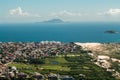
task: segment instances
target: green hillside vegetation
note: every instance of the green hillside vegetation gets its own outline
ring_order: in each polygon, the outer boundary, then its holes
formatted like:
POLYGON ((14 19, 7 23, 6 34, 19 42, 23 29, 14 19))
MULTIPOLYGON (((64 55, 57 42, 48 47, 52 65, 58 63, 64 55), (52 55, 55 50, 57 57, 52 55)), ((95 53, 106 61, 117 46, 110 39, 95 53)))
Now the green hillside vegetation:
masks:
POLYGON ((38 72, 45 75, 46 74, 48 74, 52 72, 52 73, 56 73, 62 75, 69 75, 73 76, 76 80, 80 80, 78 79, 82 77, 80 76, 81 74, 86 76, 84 77, 88 80, 116 80, 110 75, 113 75, 109 72, 107 72, 102 68, 101 68, 96 65, 91 61, 91 57, 89 57, 85 52, 84 54, 80 54, 78 57, 78 55, 74 56, 69 54, 69 56, 65 55, 67 56, 59 57, 61 56, 57 57, 50 57, 44 58, 45 63, 43 64, 32 64, 16 63, 12 63, 8 65, 11 66, 16 66, 18 70, 18 71, 23 72, 24 72, 30 75, 34 72, 38 72))

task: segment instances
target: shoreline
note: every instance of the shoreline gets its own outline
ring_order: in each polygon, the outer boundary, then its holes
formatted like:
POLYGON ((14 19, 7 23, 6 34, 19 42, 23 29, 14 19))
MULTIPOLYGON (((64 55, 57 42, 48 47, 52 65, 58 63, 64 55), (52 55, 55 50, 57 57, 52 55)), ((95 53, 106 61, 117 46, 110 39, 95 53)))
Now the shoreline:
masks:
POLYGON ((45 41, 50 42, 55 42, 68 43, 102 43, 100 44, 109 43, 120 43, 120 42, 98 42, 92 41, 94 42, 85 41, 87 42, 79 41, 67 41, 69 42, 60 41, 48 40, 43 40, 41 41, 0 41, 0 43, 20 43, 18 42, 26 43, 30 43, 34 42, 34 43, 47 42, 45 41))

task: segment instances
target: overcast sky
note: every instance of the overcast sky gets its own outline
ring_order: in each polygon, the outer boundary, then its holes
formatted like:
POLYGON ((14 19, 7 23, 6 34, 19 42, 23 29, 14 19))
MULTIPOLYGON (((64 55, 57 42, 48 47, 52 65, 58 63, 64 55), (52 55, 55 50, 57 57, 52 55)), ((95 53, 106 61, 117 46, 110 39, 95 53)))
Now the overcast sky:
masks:
POLYGON ((94 21, 92 22, 101 21, 120 21, 120 0, 0 0, 0 21, 1 23, 10 22, 37 22, 45 20, 47 20, 55 18, 59 18, 65 21, 78 22, 89 22, 94 21))

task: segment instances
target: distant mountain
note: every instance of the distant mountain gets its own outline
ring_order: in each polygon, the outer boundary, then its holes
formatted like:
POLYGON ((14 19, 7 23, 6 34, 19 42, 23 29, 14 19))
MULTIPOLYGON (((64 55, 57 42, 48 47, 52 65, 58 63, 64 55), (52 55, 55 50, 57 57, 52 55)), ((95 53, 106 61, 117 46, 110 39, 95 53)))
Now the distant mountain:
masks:
POLYGON ((63 23, 64 21, 60 19, 50 19, 52 20, 42 21, 45 23, 63 23))
POLYGON ((64 21, 60 19, 52 19, 50 20, 39 22, 36 23, 64 23, 64 21))

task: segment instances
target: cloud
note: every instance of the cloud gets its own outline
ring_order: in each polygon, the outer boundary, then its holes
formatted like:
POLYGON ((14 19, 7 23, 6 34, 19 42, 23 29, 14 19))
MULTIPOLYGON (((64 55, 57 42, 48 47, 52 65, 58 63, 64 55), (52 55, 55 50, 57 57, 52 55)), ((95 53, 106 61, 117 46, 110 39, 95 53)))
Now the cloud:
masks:
POLYGON ((57 12, 52 13, 52 16, 68 16, 71 17, 69 16, 74 17, 76 16, 76 17, 84 15, 78 12, 72 12, 64 10, 65 11, 57 12))
POLYGON ((9 10, 9 14, 15 16, 20 16, 33 17, 41 17, 41 16, 37 14, 33 14, 23 11, 21 7, 16 7, 18 8, 9 10))
POLYGON ((63 11, 58 14, 63 15, 76 16, 81 16, 81 14, 79 13, 70 12, 65 10, 63 11))
POLYGON ((98 15, 102 15, 115 16, 120 16, 120 9, 119 8, 113 9, 112 8, 107 11, 100 13, 98 13, 98 15))
POLYGON ((14 15, 23 16, 29 16, 30 14, 26 12, 23 12, 22 8, 21 7, 17 7, 16 9, 9 10, 10 15, 14 15))

